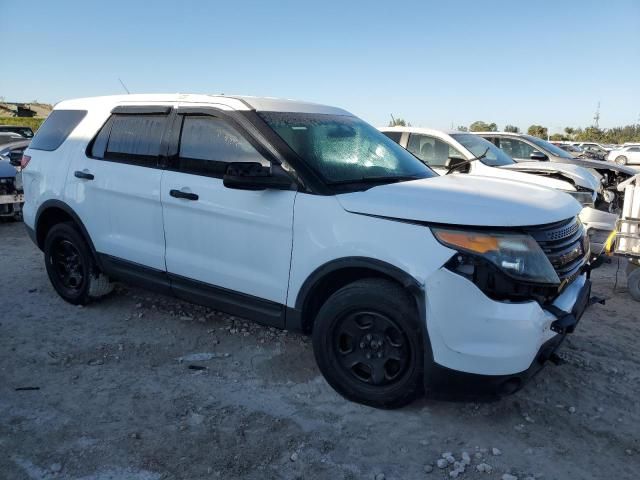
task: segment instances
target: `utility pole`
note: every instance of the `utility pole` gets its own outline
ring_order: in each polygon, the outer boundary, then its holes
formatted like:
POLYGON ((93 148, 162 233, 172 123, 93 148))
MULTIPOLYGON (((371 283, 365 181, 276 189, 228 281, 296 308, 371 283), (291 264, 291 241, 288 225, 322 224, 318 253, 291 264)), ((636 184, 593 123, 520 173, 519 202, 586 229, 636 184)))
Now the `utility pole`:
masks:
POLYGON ((594 118, 594 126, 597 130, 599 128, 600 110, 600 100, 597 105, 596 113, 595 114, 593 118, 594 118))

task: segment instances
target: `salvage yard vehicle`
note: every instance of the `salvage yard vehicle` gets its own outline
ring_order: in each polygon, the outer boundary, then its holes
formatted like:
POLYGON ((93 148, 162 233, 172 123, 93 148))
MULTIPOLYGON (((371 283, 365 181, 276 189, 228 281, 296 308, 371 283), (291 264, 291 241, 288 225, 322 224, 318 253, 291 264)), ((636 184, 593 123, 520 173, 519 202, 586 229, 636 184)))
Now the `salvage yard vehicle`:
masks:
POLYGON ((629 145, 610 151, 607 156, 607 160, 612 161, 618 164, 623 165, 640 165, 640 145, 629 145))
POLYGON ((112 280, 127 281, 266 324, 311 334, 316 362, 330 385, 346 398, 376 407, 393 408, 407 404, 424 393, 463 391, 468 396, 508 394, 517 390, 552 357, 565 336, 573 331, 590 302, 589 243, 578 215, 582 206, 569 195, 544 187, 470 175, 440 176, 375 128, 340 108, 295 101, 252 97, 155 94, 89 98, 59 102, 36 134, 23 159, 26 194, 24 220, 31 238, 43 252, 47 273, 56 292, 71 304, 85 304, 109 292, 112 280))
POLYGON ((597 160, 604 160, 603 156, 592 151, 583 149, 579 146, 568 143, 558 142, 549 142, 552 144, 569 153, 572 157, 577 158, 584 158, 588 159, 591 158, 597 160))
POLYGON ((10 219, 11 220, 16 220, 20 218, 22 209, 22 205, 24 201, 22 179, 21 172, 13 165, 10 156, 0 155, 0 220, 10 219))
POLYGON ((522 134, 503 132, 479 132, 475 133, 490 141, 503 150, 517 162, 528 161, 534 161, 562 163, 575 165, 594 170, 603 177, 603 185, 606 189, 605 193, 604 204, 600 203, 597 207, 602 210, 613 212, 620 212, 625 197, 617 191, 617 186, 637 173, 634 169, 608 161, 603 161, 573 157, 567 152, 552 144, 534 136, 522 134))
POLYGON ((21 137, 29 139, 33 137, 34 134, 32 128, 27 126, 11 125, 0 125, 0 133, 12 133, 20 135, 21 137))
POLYGON ((503 151, 490 142, 476 135, 458 131, 446 132, 427 128, 407 127, 382 127, 382 132, 408 150, 441 175, 453 173, 467 173, 480 176, 503 178, 523 183, 531 183, 563 191, 571 195, 584 206, 579 216, 590 236, 592 253, 597 256, 603 251, 606 240, 615 228, 617 216, 613 214, 597 211, 594 207, 603 190, 599 175, 581 167, 572 165, 535 162, 525 162, 517 163, 503 151))

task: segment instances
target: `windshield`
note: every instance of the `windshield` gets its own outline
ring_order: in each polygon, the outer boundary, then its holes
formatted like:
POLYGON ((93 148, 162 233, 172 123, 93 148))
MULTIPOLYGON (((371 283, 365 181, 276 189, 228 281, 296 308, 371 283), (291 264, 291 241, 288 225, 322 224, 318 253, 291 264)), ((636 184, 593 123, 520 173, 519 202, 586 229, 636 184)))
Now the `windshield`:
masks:
POLYGON ((463 134, 451 134, 452 137, 470 151, 476 158, 485 154, 483 158, 480 161, 486 165, 494 167, 510 165, 516 162, 504 152, 493 144, 483 138, 473 134, 463 134))
POLYGON ((390 183, 405 180, 434 177, 436 174, 410 153, 370 125, 354 116, 301 113, 277 112, 259 112, 259 114, 276 133, 328 184, 333 185, 355 183, 390 183))
POLYGON ((552 144, 537 137, 526 135, 522 136, 530 141, 540 148, 556 156, 563 158, 575 160, 573 157, 565 151, 558 147, 552 144))

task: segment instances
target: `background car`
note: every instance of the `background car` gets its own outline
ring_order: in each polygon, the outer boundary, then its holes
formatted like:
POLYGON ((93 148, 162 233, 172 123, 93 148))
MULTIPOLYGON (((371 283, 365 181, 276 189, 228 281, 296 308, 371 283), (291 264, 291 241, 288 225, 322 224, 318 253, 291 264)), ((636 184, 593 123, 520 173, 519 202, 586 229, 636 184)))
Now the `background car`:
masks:
POLYGON ((612 161, 620 165, 640 165, 640 146, 629 145, 616 150, 613 150, 607 154, 607 160, 612 161))
POLYGON ((30 139, 26 140, 19 140, 10 142, 0 146, 0 156, 8 158, 13 166, 18 167, 20 164, 20 159, 24 151, 29 145, 31 141, 30 139))
POLYGON ((12 164, 8 157, 0 155, 0 220, 11 219, 16 220, 20 218, 24 200, 21 171, 12 164))
POLYGON ((590 238, 592 251, 596 256, 602 251, 607 238, 615 226, 617 216, 609 212, 609 205, 604 201, 600 175, 589 169, 566 164, 535 162, 525 162, 517 163, 504 152, 492 143, 476 135, 458 131, 446 132, 432 129, 411 127, 382 127, 382 132, 408 150, 441 175, 457 171, 479 176, 503 178, 524 184, 531 183, 563 191, 571 195, 583 205, 580 217, 588 232, 590 238), (604 212, 594 208, 597 203, 604 212))
POLYGON ((590 153, 599 160, 605 160, 607 155, 611 149, 601 144, 593 142, 584 142, 580 143, 573 143, 573 145, 581 149, 582 151, 590 153))
POLYGON ((32 128, 26 126, 12 125, 0 125, 0 133, 15 133, 25 138, 32 138, 34 134, 32 128))
POLYGON ((17 133, 11 132, 0 132, 0 146, 13 142, 26 139, 23 136, 17 133))
POLYGON ((540 138, 529 135, 505 132, 477 132, 477 134, 490 141, 503 150, 511 157, 518 162, 528 161, 555 162, 576 165, 593 170, 603 176, 603 185, 607 191, 608 203, 612 212, 620 210, 624 194, 617 191, 618 184, 637 174, 636 170, 628 166, 609 161, 602 161, 591 159, 575 158, 560 148, 540 138))
POLYGON ((576 145, 566 143, 556 142, 549 142, 567 152, 575 158, 592 158, 598 160, 604 160, 597 154, 589 150, 584 150, 580 147, 576 145))

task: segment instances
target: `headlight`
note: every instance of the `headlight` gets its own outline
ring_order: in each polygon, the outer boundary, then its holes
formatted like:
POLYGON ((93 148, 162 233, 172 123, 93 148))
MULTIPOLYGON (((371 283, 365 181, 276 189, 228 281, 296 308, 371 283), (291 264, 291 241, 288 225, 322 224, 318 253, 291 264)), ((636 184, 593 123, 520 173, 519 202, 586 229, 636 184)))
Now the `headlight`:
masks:
POLYGON ((581 204, 586 207, 593 207, 595 202, 595 198, 594 192, 589 190, 590 191, 564 191, 573 197, 581 204))
POLYGON ((558 276, 548 259, 536 241, 530 236, 526 234, 517 234, 433 228, 432 231, 437 239, 444 245, 460 252, 468 253, 487 261, 512 278, 523 282, 548 285, 558 285, 560 281, 558 276))

